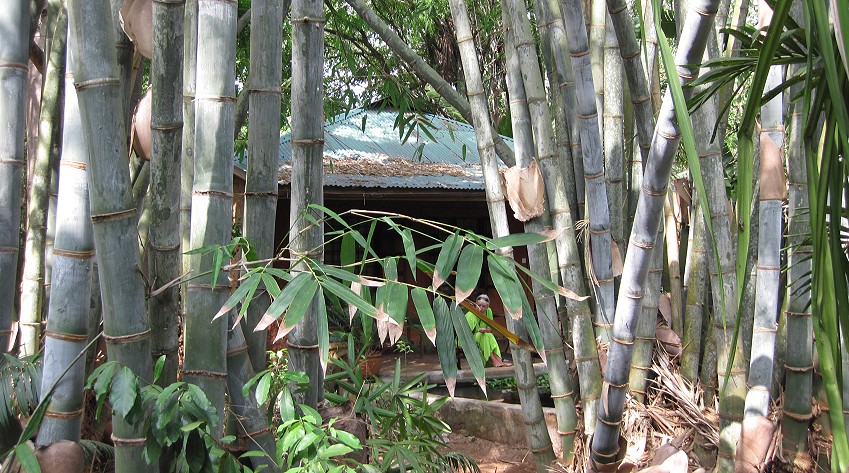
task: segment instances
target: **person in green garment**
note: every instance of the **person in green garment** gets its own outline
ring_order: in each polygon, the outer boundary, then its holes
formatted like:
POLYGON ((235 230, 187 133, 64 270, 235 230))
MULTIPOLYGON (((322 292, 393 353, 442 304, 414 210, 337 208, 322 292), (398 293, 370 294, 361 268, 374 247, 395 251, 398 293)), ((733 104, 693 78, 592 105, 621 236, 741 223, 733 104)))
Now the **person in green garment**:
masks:
MULTIPOLYGON (((500 349, 491 328, 470 311, 465 314, 467 322, 474 335, 474 339, 478 346, 485 364, 490 364, 495 367, 508 367, 513 365, 502 360, 500 349)), ((479 311, 483 313, 488 319, 493 319, 493 311, 489 308, 490 302, 489 297, 485 294, 480 294, 476 299, 475 303, 479 311)))

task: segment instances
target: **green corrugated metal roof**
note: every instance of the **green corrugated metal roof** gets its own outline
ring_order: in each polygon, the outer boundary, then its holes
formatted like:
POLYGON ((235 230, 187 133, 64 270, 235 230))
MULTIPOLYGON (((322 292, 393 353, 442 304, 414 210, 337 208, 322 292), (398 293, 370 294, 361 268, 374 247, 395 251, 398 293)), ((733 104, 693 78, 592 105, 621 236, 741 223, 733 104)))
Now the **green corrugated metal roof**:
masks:
MULTIPOLYGON (((324 154, 331 164, 325 175, 325 185, 343 187, 484 189, 474 129, 467 124, 446 118, 428 114, 420 114, 419 117, 429 123, 428 130, 432 138, 416 128, 404 143, 395 124, 398 113, 394 111, 384 111, 356 109, 345 115, 338 116, 326 123, 324 154)), ((290 168, 292 151, 290 134, 284 134, 280 139, 281 183, 288 183, 288 173, 286 168, 290 168)), ((505 137, 505 141, 511 146, 513 141, 505 137)))

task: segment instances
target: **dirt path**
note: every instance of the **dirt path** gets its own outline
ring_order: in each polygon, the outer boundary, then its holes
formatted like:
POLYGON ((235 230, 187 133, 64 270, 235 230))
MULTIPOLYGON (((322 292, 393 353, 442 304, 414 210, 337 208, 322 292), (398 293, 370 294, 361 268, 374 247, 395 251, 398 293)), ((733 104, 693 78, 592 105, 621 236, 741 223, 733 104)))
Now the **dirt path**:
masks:
POLYGON ((533 458, 529 449, 495 443, 490 441, 468 436, 463 431, 449 433, 448 444, 450 450, 465 454, 473 458, 477 461, 482 473, 535 473, 533 458))

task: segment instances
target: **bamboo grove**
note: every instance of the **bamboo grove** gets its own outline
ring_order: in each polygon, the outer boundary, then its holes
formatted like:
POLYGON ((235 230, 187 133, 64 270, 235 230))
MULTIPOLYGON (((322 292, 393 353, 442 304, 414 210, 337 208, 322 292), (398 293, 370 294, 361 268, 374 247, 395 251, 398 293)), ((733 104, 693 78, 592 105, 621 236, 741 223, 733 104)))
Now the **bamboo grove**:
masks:
POLYGON ((1 371, 0 454, 29 468, 38 464, 24 443, 80 442, 88 390, 110 398, 115 472, 174 470, 169 454, 197 472, 222 459, 216 448, 236 438, 251 452, 244 465, 284 472, 274 453, 281 448, 255 381, 267 368, 265 330, 274 323, 288 340, 288 367, 310 381, 293 395, 304 417, 325 402, 323 385, 329 364, 328 307, 337 305, 394 344, 406 323, 418 323, 437 350, 447 386, 454 395, 458 344, 483 390, 486 371, 461 314, 478 311, 466 300, 487 276, 506 309, 506 326, 487 322, 509 340, 527 438, 538 471, 615 471, 620 464, 648 467, 664 436, 689 456, 689 465, 724 471, 849 470, 849 240, 846 236, 849 139, 849 5, 843 0, 684 0, 675 2, 604 0, 406 0, 12 0, 0 12, 0 345, 7 352, 1 371), (402 136, 422 111, 460 118, 474 127, 490 224, 488 236, 434 221, 386 212, 333 211, 323 205, 325 117, 375 103, 397 110, 402 136), (522 219, 523 232, 511 234, 503 174, 509 167, 540 179, 543 209, 522 219), (292 133, 291 227, 276 233, 279 138, 282 129, 292 133), (557 419, 554 437, 548 434, 534 372, 534 355, 546 364, 557 419), (634 428, 634 419, 660 404, 680 423, 656 437, 634 428), (378 225, 404 243, 400 255, 377 255, 372 245, 378 225), (233 161, 240 150, 247 150, 245 192, 233 190, 233 161), (341 265, 325 264, 323 251, 330 242, 341 245, 341 265), (517 247, 527 247, 527 264, 513 259, 517 247), (200 442, 209 458, 196 456, 189 443, 200 442), (398 277, 403 269, 413 274, 417 285, 398 277), (166 405, 183 413, 171 420, 166 405), (245 210, 235 222, 234 202, 245 210))

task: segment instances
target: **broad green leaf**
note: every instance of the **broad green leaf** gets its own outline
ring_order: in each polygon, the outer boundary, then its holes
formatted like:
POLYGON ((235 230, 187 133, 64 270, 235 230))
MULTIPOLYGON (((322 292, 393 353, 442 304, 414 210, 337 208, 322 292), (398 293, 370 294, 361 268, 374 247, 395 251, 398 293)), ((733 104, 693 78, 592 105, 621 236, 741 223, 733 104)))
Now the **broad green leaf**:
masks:
POLYGON ((353 451, 351 448, 346 445, 340 444, 335 444, 329 446, 325 448, 319 453, 319 457, 323 459, 329 459, 333 457, 344 455, 353 451))
POLYGON ((153 379, 155 383, 158 380, 164 368, 164 364, 166 359, 166 355, 161 355, 157 360, 154 366, 153 379))
POLYGON ((540 329, 534 313, 530 306, 528 299, 522 290, 523 298, 522 299, 523 307, 523 313, 521 321, 527 332, 529 338, 537 353, 541 358, 544 364, 547 364, 546 354, 545 352, 540 329))
POLYGON ((413 287, 411 291, 412 298, 421 324, 424 331, 434 346, 436 345, 436 325, 433 310, 425 289, 418 287, 413 287))
POLYGON ((197 385, 191 384, 186 384, 187 388, 191 396, 194 400, 194 404, 197 410, 194 414, 198 419, 203 420, 212 427, 217 426, 219 421, 217 410, 211 403, 205 393, 197 385))
POLYGON ((319 286, 318 282, 314 279, 310 278, 305 286, 289 306, 282 323, 278 331, 278 339, 287 335, 304 317, 311 304, 315 302, 315 295, 319 286))
POLYGON ((135 403, 138 395, 138 388, 137 378, 129 368, 124 366, 116 375, 112 381, 109 398, 113 411, 120 416, 125 417, 129 414, 135 403))
POLYGON ((318 312, 316 321, 320 361, 323 373, 326 374, 329 356, 329 335, 328 316, 327 314, 324 295, 322 291, 318 291, 317 304, 316 308, 318 312))
POLYGON ((212 320, 215 320, 226 314, 233 309, 243 300, 245 300, 244 304, 239 316, 240 319, 242 314, 246 309, 250 302, 251 297, 247 297, 250 292, 251 296, 258 286, 262 278, 261 274, 255 271, 251 271, 246 275, 246 279, 241 282, 239 286, 228 299, 212 320))
POLYGON ((515 271, 512 260, 493 254, 488 254, 487 261, 491 278, 506 310, 509 315, 515 319, 520 319, 522 315, 522 301, 520 293, 523 290, 515 271))
MULTIPOLYGON (((364 299, 361 295, 356 293, 346 286, 331 278, 322 278, 320 282, 324 290, 328 291, 346 303, 355 307, 369 318, 373 318, 377 316, 377 310, 373 305, 364 299)), ((366 288, 361 288, 365 291, 369 290, 366 288)))
POLYGON ((487 248, 491 250, 507 247, 524 246, 542 243, 556 239, 564 230, 550 230, 538 233, 516 233, 493 239, 487 242, 487 248))
POLYGON ((255 331, 264 330, 281 316, 289 307, 292 303, 310 283, 315 281, 310 273, 299 273, 293 280, 286 285, 277 298, 272 303, 257 325, 255 331))
POLYGON ((256 401, 261 405, 264 405, 268 399, 272 383, 273 373, 267 371, 259 380, 256 387, 255 396, 256 401))
POLYGON ((338 268, 331 265, 321 264, 317 264, 316 269, 318 273, 324 273, 325 275, 333 277, 341 281, 352 282, 357 282, 361 281, 361 278, 347 270, 338 268))
POLYGON ((416 279, 417 275, 416 264, 416 253, 415 244, 411 230, 406 228, 401 231, 402 242, 404 246, 405 255, 411 271, 413 279, 416 279))
POLYGON ((453 324, 448 305, 443 297, 436 297, 433 304, 433 310, 435 318, 436 330, 436 345, 441 367, 449 393, 453 397, 456 383, 457 369, 457 344, 453 324))
POLYGON ((450 274, 458 258, 464 240, 458 233, 454 233, 446 239, 440 251, 435 268, 433 272, 433 289, 438 289, 450 274))
POLYGON ((483 248, 477 245, 472 244, 465 247, 460 254, 457 266, 457 274, 455 286, 455 298, 458 303, 466 299, 475 289, 480 278, 483 261, 483 248))
POLYGON ((278 404, 278 408, 280 412, 281 418, 285 421, 294 419, 296 415, 295 405, 294 400, 290 391, 288 387, 284 387, 280 395, 278 404))
POLYGON ((203 421, 198 420, 185 425, 180 428, 184 432, 189 432, 193 430, 195 430, 203 424, 203 421))
POLYGON ((341 266, 346 270, 353 271, 353 265, 355 262, 356 254, 354 237, 349 233, 345 233, 342 237, 341 241, 340 258, 341 266))
POLYGON ((15 446, 14 452, 16 457, 26 473, 41 473, 41 469, 37 459, 34 453, 26 443, 22 443, 15 446))

